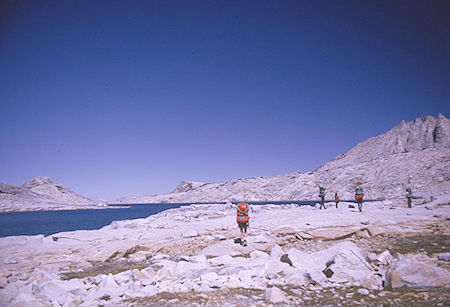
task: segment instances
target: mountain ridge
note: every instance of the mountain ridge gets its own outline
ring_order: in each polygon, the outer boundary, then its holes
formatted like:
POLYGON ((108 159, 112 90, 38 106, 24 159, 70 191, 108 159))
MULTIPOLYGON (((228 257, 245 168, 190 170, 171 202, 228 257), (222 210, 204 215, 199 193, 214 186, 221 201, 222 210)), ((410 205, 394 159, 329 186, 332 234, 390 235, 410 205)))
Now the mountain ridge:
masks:
POLYGON ((86 197, 76 194, 68 188, 54 181, 48 177, 36 177, 26 182, 21 186, 17 186, 0 182, 0 211, 31 211, 50 210, 75 209, 94 208, 98 206, 98 203, 86 197))
POLYGON ((404 199, 406 186, 411 186, 415 194, 423 197, 423 201, 429 201, 433 198, 442 194, 450 193, 450 120, 441 113, 437 117, 427 116, 408 122, 403 121, 385 133, 369 138, 311 172, 305 173, 296 172, 282 175, 267 177, 239 178, 217 183, 202 183, 191 181, 184 181, 171 193, 160 195, 138 197, 124 202, 127 203, 188 202, 203 201, 240 201, 301 200, 314 200, 318 198, 318 185, 326 186, 328 200, 334 196, 334 192, 338 192, 341 198, 352 199, 356 187, 363 187, 367 198, 404 199))

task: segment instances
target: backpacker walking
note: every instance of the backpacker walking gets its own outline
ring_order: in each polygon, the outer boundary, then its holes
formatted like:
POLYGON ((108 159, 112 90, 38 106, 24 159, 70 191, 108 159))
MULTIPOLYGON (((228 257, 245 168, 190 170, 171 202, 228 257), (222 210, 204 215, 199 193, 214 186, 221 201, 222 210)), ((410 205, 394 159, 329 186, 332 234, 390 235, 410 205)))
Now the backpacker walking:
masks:
POLYGON ((356 200, 358 204, 358 208, 361 213, 362 211, 362 206, 364 194, 363 193, 363 189, 361 188, 357 188, 355 191, 355 200, 356 200))
POLYGON ((249 205, 246 203, 239 203, 237 206, 237 221, 240 231, 240 240, 241 238, 240 244, 244 246, 247 246, 247 229, 249 226, 249 205))
POLYGON ((340 200, 340 199, 337 192, 335 192, 335 197, 334 195, 335 200, 336 208, 338 208, 338 204, 340 200))
POLYGON ((412 200, 414 197, 412 193, 412 189, 409 187, 407 187, 406 190, 406 195, 408 208, 411 208, 412 206, 412 200))
POLYGON ((325 209, 326 209, 325 204, 324 206, 325 190, 327 190, 323 187, 319 186, 319 196, 321 200, 320 209, 324 208, 325 209))

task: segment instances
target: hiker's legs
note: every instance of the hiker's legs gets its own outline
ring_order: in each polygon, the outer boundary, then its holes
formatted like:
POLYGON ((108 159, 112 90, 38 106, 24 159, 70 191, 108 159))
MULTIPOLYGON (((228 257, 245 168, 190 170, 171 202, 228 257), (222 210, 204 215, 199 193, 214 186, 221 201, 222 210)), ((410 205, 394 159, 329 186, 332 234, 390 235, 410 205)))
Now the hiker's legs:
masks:
POLYGON ((321 196, 321 202, 320 209, 324 208, 325 209, 326 209, 324 205, 324 198, 325 197, 321 196))
POLYGON ((411 202, 412 202, 410 197, 408 197, 408 208, 409 208, 413 207, 411 206, 411 202))
POLYGON ((336 208, 338 208, 338 202, 336 202, 336 208))
POLYGON ((358 201, 358 207, 360 212, 362 212, 362 201, 358 201))
POLYGON ((244 246, 247 246, 247 240, 246 242, 247 236, 247 230, 248 224, 246 223, 243 229, 244 233, 244 238, 242 242, 243 247, 244 246))

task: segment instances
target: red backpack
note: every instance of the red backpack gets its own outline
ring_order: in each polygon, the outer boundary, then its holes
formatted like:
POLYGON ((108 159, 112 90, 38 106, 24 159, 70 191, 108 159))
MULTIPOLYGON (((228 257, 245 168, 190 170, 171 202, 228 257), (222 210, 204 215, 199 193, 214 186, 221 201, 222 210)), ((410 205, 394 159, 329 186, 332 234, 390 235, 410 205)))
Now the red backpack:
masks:
POLYGON ((239 203, 237 207, 237 222, 240 223, 247 223, 249 220, 248 211, 249 207, 247 203, 239 203))

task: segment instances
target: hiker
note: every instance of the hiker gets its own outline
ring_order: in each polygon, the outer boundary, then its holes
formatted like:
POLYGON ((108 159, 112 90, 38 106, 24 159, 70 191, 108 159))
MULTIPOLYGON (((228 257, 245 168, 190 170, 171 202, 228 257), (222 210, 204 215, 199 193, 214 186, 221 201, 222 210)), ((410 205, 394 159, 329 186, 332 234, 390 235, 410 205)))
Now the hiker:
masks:
POLYGON ((356 200, 358 204, 358 208, 361 213, 362 211, 362 204, 364 195, 363 193, 363 189, 361 188, 357 188, 355 191, 355 200, 356 200))
POLYGON ((247 246, 247 229, 249 226, 249 205, 246 203, 239 203, 237 206, 237 221, 240 231, 240 244, 244 246, 247 246))
POLYGON ((319 196, 321 200, 320 209, 324 208, 325 210, 326 208, 324 204, 325 190, 327 190, 323 187, 319 186, 319 196))
POLYGON ((340 200, 340 199, 337 192, 335 192, 334 198, 335 200, 336 208, 338 208, 338 204, 340 200))
POLYGON ((414 197, 412 193, 412 189, 409 187, 407 187, 406 192, 406 196, 407 200, 408 208, 411 208, 412 206, 412 198, 414 197))

